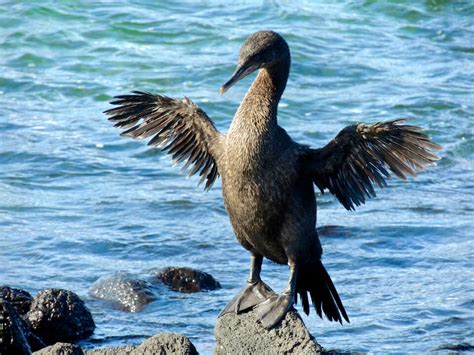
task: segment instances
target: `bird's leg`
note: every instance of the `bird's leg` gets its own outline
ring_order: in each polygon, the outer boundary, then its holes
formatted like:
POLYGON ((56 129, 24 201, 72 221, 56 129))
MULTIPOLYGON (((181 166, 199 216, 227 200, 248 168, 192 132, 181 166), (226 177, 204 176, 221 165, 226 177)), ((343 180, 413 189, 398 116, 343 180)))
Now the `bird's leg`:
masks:
POLYGON ((252 254, 250 266, 250 274, 245 286, 241 290, 226 306, 219 315, 219 317, 227 313, 233 312, 238 314, 263 302, 270 298, 275 296, 276 294, 272 289, 261 280, 260 275, 263 258, 261 255, 252 254))
POLYGON ((297 275, 298 268, 295 262, 290 260, 288 264, 290 269, 290 274, 288 284, 282 294, 273 296, 266 301, 260 304, 255 308, 258 318, 264 327, 268 329, 271 329, 283 319, 287 312, 292 307, 295 298, 297 275))

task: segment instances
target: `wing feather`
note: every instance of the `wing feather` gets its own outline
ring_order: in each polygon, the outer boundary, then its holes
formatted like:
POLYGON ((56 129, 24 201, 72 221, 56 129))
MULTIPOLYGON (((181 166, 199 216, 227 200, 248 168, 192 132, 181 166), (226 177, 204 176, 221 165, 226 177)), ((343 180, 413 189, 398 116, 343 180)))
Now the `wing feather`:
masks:
POLYGON ((171 156, 173 161, 179 164, 186 161, 181 171, 189 169, 188 176, 199 173, 201 184, 206 180, 205 189, 209 189, 219 175, 216 161, 222 136, 209 118, 200 108, 187 98, 183 100, 177 100, 164 96, 135 91, 131 94, 117 96, 110 104, 118 106, 105 111, 104 112, 115 127, 125 129, 121 135, 139 139, 150 138, 148 145, 161 147, 162 150, 171 156))
POLYGON ((346 127, 330 142, 325 147, 318 149, 310 149, 306 154, 306 166, 315 183, 322 192, 327 189, 336 196, 346 209, 351 210, 365 202, 367 198, 372 198, 376 196, 374 185, 381 187, 387 186, 386 180, 391 172, 401 179, 412 176, 440 158, 431 151, 442 149, 424 133, 420 127, 404 124, 404 118, 391 121, 381 122, 371 125, 359 124, 346 127))

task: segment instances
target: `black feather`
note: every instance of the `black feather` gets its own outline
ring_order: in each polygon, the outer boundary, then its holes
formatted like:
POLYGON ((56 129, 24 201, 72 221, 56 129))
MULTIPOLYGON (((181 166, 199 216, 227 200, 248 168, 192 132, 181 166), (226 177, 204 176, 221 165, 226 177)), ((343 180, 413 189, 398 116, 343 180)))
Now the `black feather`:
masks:
POLYGON ((118 106, 104 111, 110 121, 114 122, 116 127, 125 128, 121 135, 125 135, 134 138, 151 138, 148 145, 156 146, 166 145, 160 149, 172 156, 173 160, 178 163, 186 162, 181 170, 186 170, 192 165, 187 175, 192 175, 199 172, 201 177, 200 182, 206 181, 205 190, 209 189, 219 175, 215 158, 212 152, 213 144, 219 141, 220 134, 215 128, 212 122, 205 113, 187 98, 182 101, 163 96, 138 91, 134 91, 132 94, 116 96, 110 104, 118 106))
POLYGON ((380 122, 373 125, 360 124, 346 127, 328 144, 320 149, 311 149, 306 156, 309 161, 309 170, 314 182, 321 191, 327 188, 331 193, 335 195, 344 207, 349 210, 354 210, 356 206, 364 204, 367 198, 374 198, 376 194, 374 184, 384 188, 387 184, 386 180, 390 171, 403 180, 408 176, 415 176, 417 172, 439 159, 431 150, 438 150, 442 148, 431 141, 427 135, 421 132, 421 128, 404 124, 404 118, 386 122, 380 122))

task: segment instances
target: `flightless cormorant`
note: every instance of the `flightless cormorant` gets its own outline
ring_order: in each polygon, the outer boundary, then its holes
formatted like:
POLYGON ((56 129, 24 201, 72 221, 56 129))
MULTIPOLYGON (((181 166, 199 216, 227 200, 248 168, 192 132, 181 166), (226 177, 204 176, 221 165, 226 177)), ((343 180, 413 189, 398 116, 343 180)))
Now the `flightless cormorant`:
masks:
POLYGON ((111 103, 118 106, 105 111, 116 127, 127 129, 121 134, 134 138, 151 138, 148 145, 159 146, 178 163, 185 162, 183 169, 189 169, 189 176, 198 173, 208 190, 217 177, 221 176, 224 203, 237 239, 251 253, 250 276, 246 284, 221 313, 241 312, 254 307, 263 326, 270 328, 277 324, 296 301, 299 294, 304 312, 309 313, 308 293, 319 317, 323 312, 330 321, 350 321, 332 281, 321 261, 322 249, 316 229, 316 201, 313 183, 322 191, 328 189, 349 211, 364 203, 367 198, 375 196, 374 185, 385 186, 390 171, 400 178, 415 174, 439 158, 431 152, 440 148, 418 127, 406 124, 400 119, 367 125, 360 123, 346 127, 324 147, 315 149, 295 142, 277 122, 278 104, 286 85, 290 68, 290 53, 288 45, 282 36, 272 31, 260 31, 250 35, 241 48, 237 69, 229 81, 222 86, 221 93, 252 72, 260 71, 239 107, 226 134, 220 133, 205 112, 187 98, 179 100, 160 95, 140 92, 119 96, 111 103), (289 264, 290 274, 287 287, 280 295, 275 293, 259 278, 264 257, 281 264, 289 264))

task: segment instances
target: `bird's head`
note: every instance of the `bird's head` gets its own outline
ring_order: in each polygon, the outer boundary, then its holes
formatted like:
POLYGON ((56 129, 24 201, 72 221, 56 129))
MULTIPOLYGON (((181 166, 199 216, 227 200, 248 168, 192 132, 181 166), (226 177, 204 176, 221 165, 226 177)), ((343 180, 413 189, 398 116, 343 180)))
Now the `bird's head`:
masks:
POLYGON ((288 61, 290 58, 290 54, 288 45, 282 36, 275 32, 271 31, 258 31, 249 36, 241 48, 237 68, 232 76, 220 89, 221 94, 225 93, 226 91, 238 81, 255 71, 262 68, 268 68, 282 61, 288 61))

